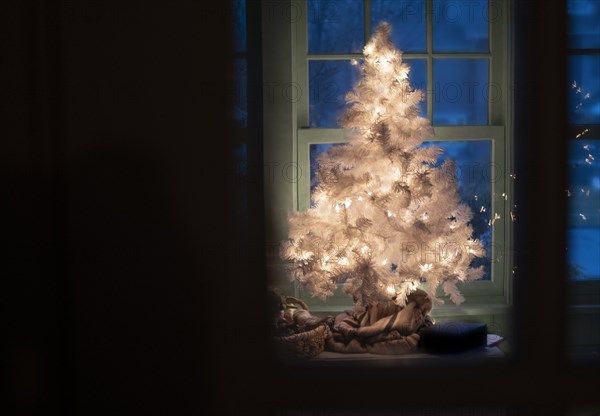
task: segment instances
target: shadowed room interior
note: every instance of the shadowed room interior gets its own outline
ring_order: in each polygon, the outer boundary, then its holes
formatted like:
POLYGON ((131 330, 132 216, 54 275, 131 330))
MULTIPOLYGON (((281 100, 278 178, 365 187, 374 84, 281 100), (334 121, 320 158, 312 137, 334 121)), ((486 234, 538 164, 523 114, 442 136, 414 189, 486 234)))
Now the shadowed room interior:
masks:
MULTIPOLYGON (((3 352, 7 398, 5 414, 120 415, 142 414, 379 415, 594 415, 600 411, 597 380, 599 335, 596 241, 597 222, 595 142, 598 136, 596 112, 573 112, 582 95, 566 81, 573 76, 589 82, 593 104, 598 76, 595 14, 595 0, 549 2, 502 0, 476 3, 505 14, 457 34, 428 15, 438 0, 409 1, 357 0, 245 0, 209 2, 191 0, 105 1, 36 1, 6 3, 0 28, 4 39, 5 107, 1 145, 4 215, 2 230, 6 244, 1 302, 4 308, 3 352), (418 109, 439 133, 438 144, 462 165, 481 160, 503 167, 507 206, 494 226, 492 193, 501 185, 483 181, 457 185, 460 198, 488 194, 490 200, 473 200, 475 236, 490 250, 500 246, 511 257, 481 259, 483 290, 465 288, 466 305, 434 308, 433 317, 440 322, 473 319, 505 338, 501 359, 415 361, 396 356, 390 362, 369 358, 316 360, 280 361, 272 341, 267 290, 274 283, 306 303, 315 315, 337 315, 352 306, 352 299, 339 291, 324 302, 312 298, 284 274, 279 246, 288 236, 287 214, 310 209, 318 183, 317 160, 345 141, 336 123, 345 106, 342 96, 360 77, 352 65, 360 66, 365 45, 380 18, 391 19, 398 3, 423 8, 423 21, 406 22, 408 38, 396 26, 391 43, 409 48, 406 59, 412 69, 410 81, 427 92, 418 109), (459 101, 461 112, 435 95, 435 84, 484 82, 502 79, 502 98, 459 101), (334 25, 315 27, 314 10, 335 14, 334 25), (349 50, 335 50, 348 39, 349 50), (357 28, 342 26, 346 18, 357 28)), ((451 7, 473 7, 474 2, 454 1, 451 7)))

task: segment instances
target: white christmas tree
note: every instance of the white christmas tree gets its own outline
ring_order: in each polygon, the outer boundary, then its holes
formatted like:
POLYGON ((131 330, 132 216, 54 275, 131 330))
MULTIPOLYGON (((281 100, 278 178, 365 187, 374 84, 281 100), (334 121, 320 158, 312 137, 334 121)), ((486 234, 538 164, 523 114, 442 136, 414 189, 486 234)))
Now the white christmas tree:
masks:
POLYGON ((401 52, 394 48, 390 40, 391 26, 382 22, 364 49, 362 77, 345 98, 350 107, 340 121, 341 126, 348 129, 348 143, 332 148, 318 159, 318 186, 313 193, 314 206, 303 212, 289 214, 289 239, 282 244, 282 257, 291 261, 288 267, 289 277, 314 296, 324 299, 332 295, 339 283, 359 307, 376 300, 388 300, 394 295, 397 303, 404 305, 407 296, 421 284, 435 303, 444 303, 435 296, 439 285, 455 304, 465 301, 457 287, 457 283, 482 278, 484 267, 470 268, 472 258, 486 256, 481 241, 472 238, 473 230, 469 223, 473 214, 468 206, 460 202, 455 164, 447 159, 441 166, 436 162, 443 150, 434 146, 420 146, 434 134, 428 119, 420 117, 418 105, 423 99, 423 92, 411 88, 408 80, 409 66, 403 62, 401 52))

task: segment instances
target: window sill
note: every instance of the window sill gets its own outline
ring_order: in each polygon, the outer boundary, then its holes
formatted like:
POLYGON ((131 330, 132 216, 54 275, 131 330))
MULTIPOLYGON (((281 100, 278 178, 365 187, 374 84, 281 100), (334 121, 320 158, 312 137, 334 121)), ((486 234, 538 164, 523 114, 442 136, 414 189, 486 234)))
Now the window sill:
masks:
POLYGON ((459 354, 451 354, 439 355, 420 352, 402 355, 353 354, 348 354, 325 351, 305 363, 319 366, 364 366, 375 367, 424 365, 459 364, 479 363, 483 360, 490 363, 507 357, 499 347, 495 346, 479 350, 472 351, 459 354))

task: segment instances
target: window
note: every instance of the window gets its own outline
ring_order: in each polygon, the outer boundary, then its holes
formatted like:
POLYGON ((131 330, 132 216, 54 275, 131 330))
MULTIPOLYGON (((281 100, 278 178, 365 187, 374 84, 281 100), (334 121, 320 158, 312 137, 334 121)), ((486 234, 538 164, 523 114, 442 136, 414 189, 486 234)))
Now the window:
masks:
POLYGON ((567 341, 571 357, 577 359, 589 356, 590 352, 597 354, 600 337, 599 309, 600 305, 600 165, 598 161, 600 146, 600 2, 591 0, 567 0, 568 26, 568 86, 569 90, 568 111, 569 134, 568 141, 568 172, 569 178, 567 214, 567 277, 569 281, 570 295, 569 299, 570 311, 567 341))
MULTIPOLYGON (((364 45, 379 22, 385 20, 392 24, 392 39, 411 67, 409 78, 413 86, 427 93, 421 108, 422 115, 431 119, 436 134, 434 140, 458 164, 461 196, 474 212, 474 231, 486 244, 489 256, 483 262, 486 267, 485 279, 465 285, 461 288, 469 304, 506 304, 509 300, 509 276, 511 272, 510 234, 514 213, 511 209, 510 120, 509 105, 510 99, 506 24, 509 11, 504 2, 477 1, 473 2, 393 0, 356 1, 352 0, 329 1, 310 0, 298 3, 298 16, 305 16, 295 24, 295 81, 301 91, 308 91, 295 103, 296 143, 296 159, 300 171, 305 172, 295 184, 295 208, 302 210, 310 207, 310 190, 316 185, 314 177, 316 157, 330 146, 344 142, 344 133, 336 124, 345 107, 344 97, 360 76, 359 66, 364 45)), ((350 303, 348 296, 340 291, 324 304, 311 299, 305 299, 316 308, 328 308, 350 303)))
POLYGON ((569 59, 568 63, 569 79, 569 110, 568 119, 570 127, 568 169, 570 178, 568 213, 568 238, 567 255, 569 279, 577 281, 600 280, 600 166, 598 162, 600 137, 600 1, 569 0, 566 5, 569 18, 569 59))

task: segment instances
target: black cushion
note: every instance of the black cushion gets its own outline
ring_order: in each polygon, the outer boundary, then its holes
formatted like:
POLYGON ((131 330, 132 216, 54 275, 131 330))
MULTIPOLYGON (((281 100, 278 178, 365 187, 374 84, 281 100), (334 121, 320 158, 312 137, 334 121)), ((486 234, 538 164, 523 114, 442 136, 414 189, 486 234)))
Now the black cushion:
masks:
POLYGON ((462 322, 450 321, 448 322, 440 323, 424 329, 420 333, 420 348, 426 352, 436 354, 455 353, 459 353, 475 349, 481 349, 485 347, 487 343, 487 328, 486 324, 467 322, 462 322))

